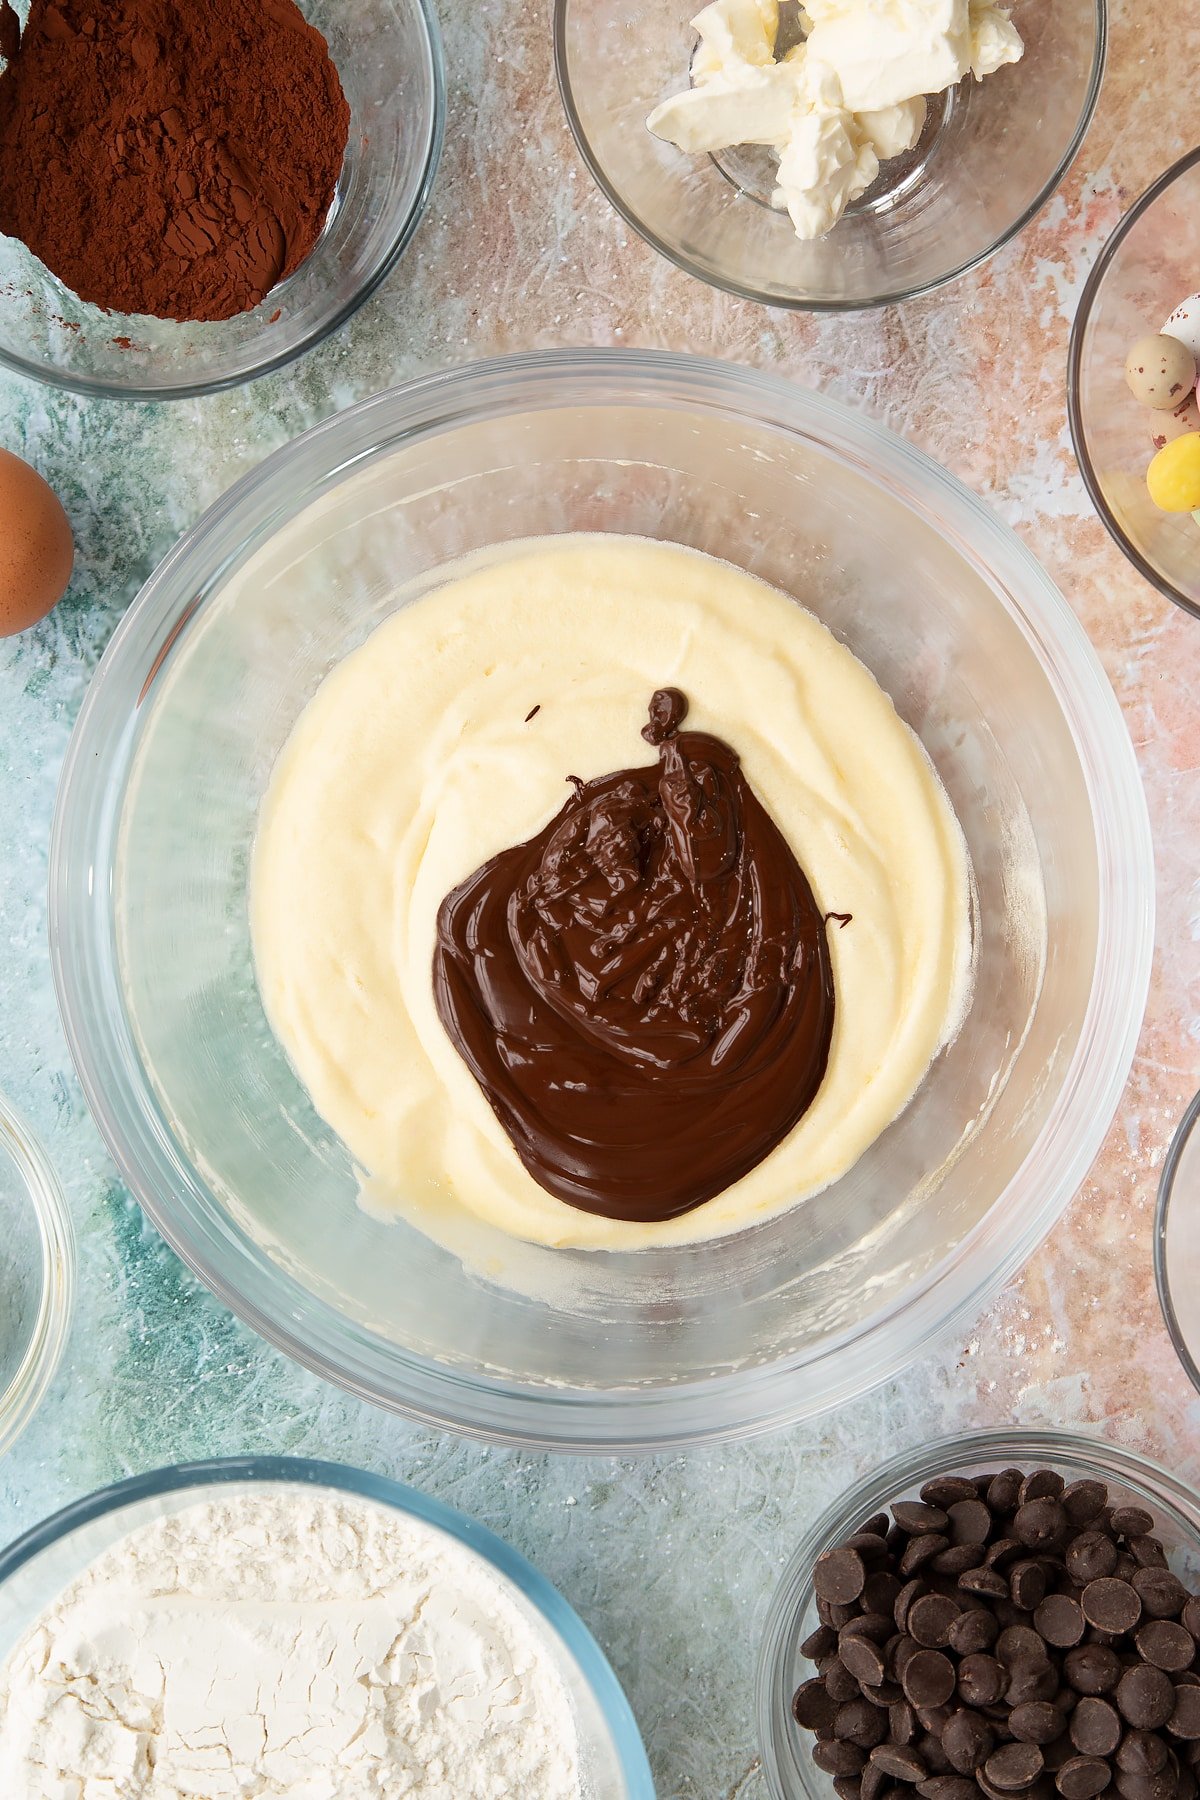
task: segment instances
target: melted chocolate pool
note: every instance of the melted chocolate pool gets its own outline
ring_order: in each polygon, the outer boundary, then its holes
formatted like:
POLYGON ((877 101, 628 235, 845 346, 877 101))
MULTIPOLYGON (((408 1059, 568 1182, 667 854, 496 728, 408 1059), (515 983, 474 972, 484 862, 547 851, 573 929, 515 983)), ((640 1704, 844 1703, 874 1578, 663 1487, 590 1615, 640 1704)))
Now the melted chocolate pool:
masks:
POLYGON ((659 748, 659 763, 574 784, 576 791, 542 833, 492 859, 445 898, 439 911, 432 983, 439 1017, 533 1177, 552 1194, 583 1210, 623 1220, 664 1221, 704 1203, 754 1168, 790 1131, 814 1099, 827 1067, 835 997, 824 918, 791 849, 743 776, 736 752, 713 735, 679 731, 688 703, 677 689, 655 692, 643 736, 659 748))

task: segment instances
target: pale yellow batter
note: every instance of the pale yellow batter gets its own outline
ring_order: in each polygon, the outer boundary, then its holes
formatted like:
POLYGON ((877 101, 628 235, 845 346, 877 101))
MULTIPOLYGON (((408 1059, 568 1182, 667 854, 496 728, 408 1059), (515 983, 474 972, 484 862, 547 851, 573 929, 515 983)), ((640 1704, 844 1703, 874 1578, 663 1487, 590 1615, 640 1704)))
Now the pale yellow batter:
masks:
POLYGON ((266 1012, 315 1104, 371 1179, 371 1195, 447 1222, 466 1211, 515 1236, 555 1245, 633 1248, 724 1234, 784 1209, 842 1175, 904 1106, 961 1017, 970 979, 969 870, 961 831, 928 757, 867 670, 806 610, 740 570, 690 551, 641 539, 581 535, 525 542, 476 565, 389 619, 324 681, 281 753, 262 807, 251 885, 252 937, 266 1012), (491 855, 538 832, 566 801, 568 773, 588 779, 652 759, 639 734, 651 692, 670 684, 689 697, 688 728, 716 733, 739 751, 747 777, 788 838, 822 909, 854 914, 846 929, 830 928, 837 1008, 828 1070, 815 1102, 787 1138, 746 1177, 702 1207, 669 1222, 611 1222, 570 1207, 541 1189, 527 1172, 436 1016, 431 978, 436 916, 443 897, 491 855))

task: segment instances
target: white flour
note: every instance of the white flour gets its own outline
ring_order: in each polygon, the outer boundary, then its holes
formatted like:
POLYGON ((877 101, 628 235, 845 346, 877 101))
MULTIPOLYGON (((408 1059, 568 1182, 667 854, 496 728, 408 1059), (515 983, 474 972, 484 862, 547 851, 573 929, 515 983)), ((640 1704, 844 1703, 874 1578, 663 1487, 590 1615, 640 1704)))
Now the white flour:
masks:
POLYGON ((581 1800, 576 1739, 568 1697, 546 1640, 498 1578, 455 1540, 399 1513, 347 1496, 329 1496, 293 1487, 242 1491, 195 1505, 138 1530, 102 1556, 43 1614, 0 1670, 0 1790, 13 1800, 448 1800, 581 1800))

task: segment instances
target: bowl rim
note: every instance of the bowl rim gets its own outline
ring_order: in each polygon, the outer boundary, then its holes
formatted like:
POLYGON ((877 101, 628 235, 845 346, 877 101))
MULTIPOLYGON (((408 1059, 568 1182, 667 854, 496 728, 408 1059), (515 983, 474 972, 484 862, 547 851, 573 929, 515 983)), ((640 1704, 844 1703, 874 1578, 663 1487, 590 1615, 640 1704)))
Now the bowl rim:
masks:
POLYGON ((1084 1179, 1120 1101, 1144 1012, 1153 942, 1153 860, 1148 814, 1130 738, 1112 688, 1079 621, 1030 550, 978 497, 924 453, 841 403, 761 371, 672 352, 596 349, 525 353, 429 375, 356 404, 279 450, 238 481, 166 555, 120 622, 84 697, 63 765, 50 846, 50 939, 55 987, 71 1053, 97 1124, 137 1199, 174 1250, 218 1298, 276 1347, 342 1388, 430 1425, 493 1442, 584 1453, 632 1453, 749 1436, 809 1417, 866 1391, 972 1320, 1041 1242, 1084 1179), (380 1374, 379 1345, 254 1250, 256 1265, 268 1268, 269 1315, 228 1249, 233 1225, 222 1213, 217 1256, 187 1209, 187 1195, 205 1196, 194 1169, 172 1150, 140 1075, 124 1094, 115 1076, 127 1054, 93 923, 107 905, 108 878, 94 879, 119 808, 111 771, 127 755, 145 670, 157 665, 227 561, 212 550, 224 534, 233 551, 283 516, 272 495, 285 494, 288 516, 372 455, 461 423, 545 407, 589 404, 672 405, 751 420, 779 434, 810 442, 902 499, 980 575, 1030 644, 1073 732, 1091 805, 1099 865, 1099 948, 1079 1040, 1040 1137, 1004 1193, 912 1290, 817 1349, 743 1370, 655 1388, 545 1388, 438 1364, 388 1345, 380 1374), (307 462, 320 463, 323 474, 291 478, 307 462), (974 1266, 986 1245, 987 1274, 974 1266))
POLYGON ((1108 504, 1089 450, 1081 397, 1084 340, 1096 300, 1105 278, 1129 232, 1142 216, 1179 178, 1200 164, 1200 146, 1183 155, 1150 184, 1122 215, 1093 264, 1081 294, 1070 333, 1067 370, 1067 414, 1073 450, 1088 496, 1111 538, 1140 575, 1161 594, 1194 618, 1200 618, 1200 604, 1180 592, 1157 568, 1128 536, 1108 504))
POLYGON ((32 1419, 59 1367, 73 1315, 76 1280, 75 1236, 61 1183, 36 1133, 4 1095, 0 1093, 0 1155, 12 1164, 31 1204, 37 1226, 41 1259, 41 1283, 36 1317, 23 1356, 6 1388, 0 1394, 0 1458, 8 1452, 32 1419))
POLYGON ((145 1500, 233 1483, 314 1487, 325 1492, 347 1493, 412 1517, 445 1533, 480 1558, 523 1595, 578 1668, 601 1713, 625 1781, 625 1800, 654 1800, 655 1792, 643 1740, 628 1698, 602 1648, 586 1624, 549 1578, 508 1542, 475 1519, 409 1484, 348 1465, 301 1457, 245 1455, 170 1465, 99 1488, 55 1511, 0 1550, 0 1588, 26 1564, 83 1526, 145 1500))
POLYGON ((767 291, 699 266, 684 253, 663 241, 629 206, 599 160, 584 129, 574 97, 567 44, 568 15, 575 0, 554 0, 553 39, 555 72, 560 99, 579 154, 596 185, 615 211, 650 247, 684 273, 716 289, 746 301, 782 310, 826 314, 874 311, 929 295, 977 270, 1024 231, 1054 195, 1074 163, 1094 117, 1106 69, 1109 37, 1108 0, 1094 0, 1095 26, 1091 71, 1082 109, 1065 150, 1054 171, 1029 205, 990 245, 930 280, 898 285, 862 299, 813 298, 767 291))
POLYGON ((432 0, 407 0, 423 25, 431 93, 430 128, 422 154, 422 174, 409 209, 399 222, 393 240, 361 284, 328 318, 315 323, 297 343, 243 369, 201 380, 154 383, 142 379, 120 382, 75 372, 28 358, 0 344, 0 367, 42 385, 92 398, 139 403, 162 402, 199 397, 246 386, 297 361, 339 331, 372 296, 393 271, 411 241, 427 209, 442 154, 446 125, 446 88, 444 51, 439 19, 432 0))
POLYGON ((807 1602, 813 1566, 820 1553, 849 1532, 855 1515, 872 1513, 934 1475, 978 1462, 1074 1463, 1096 1478, 1150 1489, 1161 1507, 1173 1510, 1194 1533, 1200 1550, 1200 1494, 1155 1459, 1093 1433, 1015 1425, 941 1436, 898 1452, 842 1489, 801 1536, 758 1620, 760 1643, 753 1689, 757 1739, 770 1800, 826 1800, 832 1793, 816 1768, 811 1786, 794 1782, 781 1764, 776 1701, 788 1651, 788 1638, 800 1610, 807 1602))
POLYGON ((1200 1092, 1188 1104, 1168 1146, 1158 1186, 1153 1236, 1153 1260, 1157 1293, 1165 1324, 1174 1349, 1193 1387, 1200 1393, 1200 1368, 1179 1322, 1171 1290, 1167 1245, 1168 1222, 1179 1167, 1200 1116, 1200 1092))

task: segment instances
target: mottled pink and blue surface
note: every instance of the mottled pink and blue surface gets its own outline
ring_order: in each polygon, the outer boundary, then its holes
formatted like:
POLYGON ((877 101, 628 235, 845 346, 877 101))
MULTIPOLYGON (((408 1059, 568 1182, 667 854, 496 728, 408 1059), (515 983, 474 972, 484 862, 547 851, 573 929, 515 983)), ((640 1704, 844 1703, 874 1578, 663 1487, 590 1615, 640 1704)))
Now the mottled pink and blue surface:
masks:
POLYGON ((0 1468, 0 1538, 6 1539, 67 1499, 132 1471, 203 1454, 266 1450, 323 1455, 398 1474, 487 1520, 555 1579, 599 1637, 632 1695, 664 1800, 763 1800, 750 1708, 756 1620, 804 1522, 878 1456, 950 1429, 1014 1422, 1090 1428, 1151 1452, 1200 1484, 1200 1403, 1177 1363, 1159 1316, 1150 1264, 1154 1193, 1166 1145, 1200 1074, 1200 627, 1139 581, 1093 516, 1069 449, 1064 390, 1068 327, 1091 262, 1123 209, 1183 149, 1200 50, 1200 16, 1190 0, 1113 5, 1111 62, 1099 110, 1075 170, 1033 227, 982 271, 928 300, 873 315, 819 319, 766 311, 702 288, 657 258, 611 212, 578 162, 553 85, 546 0, 446 0, 449 118, 446 156, 429 215, 399 270, 343 334, 292 369, 241 392, 156 408, 84 401, 0 378, 0 442, 36 463, 63 494, 81 551, 72 595, 35 633, 0 645, 0 1083, 40 1129, 67 1187, 81 1242, 81 1300, 64 1368, 31 1431, 0 1468), (228 484, 305 426, 378 388, 451 363, 522 348, 599 343, 665 345, 752 363, 838 395, 924 446, 994 505, 1043 560, 1087 628, 1117 691, 1141 761, 1157 844, 1159 937, 1149 1009, 1130 1081, 1101 1157, 1050 1242, 972 1329, 875 1394, 823 1421, 746 1446, 631 1463, 521 1455, 434 1437, 358 1404, 282 1360, 202 1293, 129 1202, 84 1110, 54 1009, 46 939, 46 855, 55 779, 81 693, 112 629, 155 560, 228 484))

